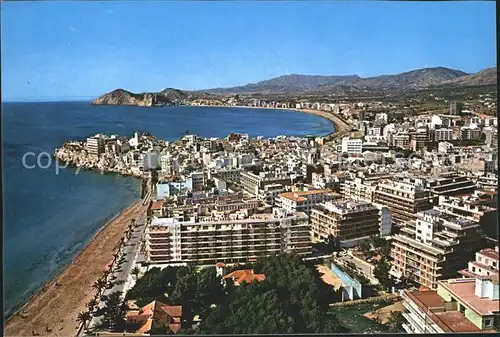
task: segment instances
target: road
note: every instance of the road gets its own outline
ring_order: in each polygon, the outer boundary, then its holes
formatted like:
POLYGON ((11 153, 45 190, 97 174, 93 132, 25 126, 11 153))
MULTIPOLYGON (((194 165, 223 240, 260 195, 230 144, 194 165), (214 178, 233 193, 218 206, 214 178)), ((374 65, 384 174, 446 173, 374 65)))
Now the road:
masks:
POLYGON ((356 266, 358 270, 359 271, 373 282, 377 280, 375 278, 373 275, 374 266, 354 256, 348 255, 342 257, 338 257, 335 259, 341 263, 350 262, 356 266))
MULTIPOLYGON (((144 233, 146 226, 146 215, 144 214, 141 218, 136 221, 136 226, 133 230, 131 238, 124 246, 121 250, 120 255, 117 260, 118 261, 124 257, 125 257, 125 261, 119 266, 117 261, 115 264, 112 268, 113 271, 109 277, 112 281, 113 287, 104 291, 103 295, 109 295, 116 291, 122 292, 124 297, 125 292, 129 290, 134 280, 130 272, 133 268, 139 251, 141 239, 144 233)), ((92 319, 89 324, 89 330, 99 325, 103 316, 99 316, 92 319)), ((99 308, 106 307, 104 302, 99 302, 99 308)))

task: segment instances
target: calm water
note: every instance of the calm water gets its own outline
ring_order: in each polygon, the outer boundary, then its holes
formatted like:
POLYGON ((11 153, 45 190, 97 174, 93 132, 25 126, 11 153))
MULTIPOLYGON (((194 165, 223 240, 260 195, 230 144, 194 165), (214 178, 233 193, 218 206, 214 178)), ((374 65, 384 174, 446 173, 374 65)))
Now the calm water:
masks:
MULTIPOLYGON (((84 102, 3 103, 3 114, 4 230, 4 295, 5 301, 4 314, 8 314, 17 308, 65 265, 69 263, 74 255, 89 241, 99 228, 139 196, 139 182, 134 179, 81 171, 77 176, 74 169, 68 168, 56 173, 54 163, 46 169, 28 169, 23 167, 22 160, 23 154, 30 152, 37 154, 44 152, 53 153, 53 149, 70 139, 82 139, 97 133, 131 135, 136 131, 150 132, 161 139, 176 140, 186 131, 206 137, 220 137, 232 132, 247 132, 250 136, 303 135, 311 134, 321 135, 331 132, 333 128, 329 121, 319 117, 299 112, 263 109, 175 107, 151 108, 104 106, 92 106, 84 102)), ((41 163, 44 167, 48 164, 48 157, 42 157, 41 163)), ((25 161, 31 166, 35 161, 32 156, 25 161)))

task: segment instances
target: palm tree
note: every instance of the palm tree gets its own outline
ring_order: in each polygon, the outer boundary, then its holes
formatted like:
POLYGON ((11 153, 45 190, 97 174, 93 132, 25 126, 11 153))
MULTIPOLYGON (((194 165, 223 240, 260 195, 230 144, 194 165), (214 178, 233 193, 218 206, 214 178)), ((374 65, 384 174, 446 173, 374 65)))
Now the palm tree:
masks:
POLYGON ((131 270, 131 274, 135 276, 136 280, 137 280, 139 275, 141 271, 139 267, 137 266, 136 266, 131 270))
POLYGON ((89 312, 93 312, 93 310, 94 310, 98 303, 96 299, 94 298, 90 300, 87 304, 87 306, 89 310, 89 312))
POLYGON ((84 312, 80 312, 77 317, 76 321, 80 323, 85 327, 86 323, 90 321, 92 317, 90 313, 91 312, 86 311, 84 312))
POLYGON ((107 283, 104 279, 101 278, 94 282, 93 286, 92 284, 92 289, 96 290, 97 293, 100 294, 103 288, 104 289, 106 287, 107 283))
POLYGON ((118 258, 120 254, 119 251, 115 251, 115 253, 113 255, 113 260, 111 264, 114 265, 118 258))

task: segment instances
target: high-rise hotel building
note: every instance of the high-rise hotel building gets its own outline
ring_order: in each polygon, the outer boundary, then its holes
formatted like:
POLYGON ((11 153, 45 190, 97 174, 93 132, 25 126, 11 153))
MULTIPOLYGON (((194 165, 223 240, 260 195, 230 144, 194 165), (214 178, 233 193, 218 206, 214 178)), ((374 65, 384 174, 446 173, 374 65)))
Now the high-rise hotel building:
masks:
POLYGON ((381 205, 387 206, 391 212, 394 224, 398 224, 405 221, 411 220, 415 220, 417 212, 425 211, 432 208, 434 199, 430 189, 425 188, 425 181, 419 178, 409 177, 394 177, 393 179, 380 181, 374 193, 374 202, 381 205))
POLYGON ((331 235, 337 238, 345 246, 355 245, 359 239, 366 238, 373 235, 378 235, 380 226, 379 219, 379 210, 369 202, 363 201, 346 200, 342 201, 322 203, 313 207, 311 217, 312 224, 311 227, 313 238, 322 240, 326 240, 331 235))
POLYGON ((479 228, 479 224, 475 221, 445 213, 442 208, 436 207, 433 209, 417 213, 417 219, 405 222, 399 233, 393 236, 391 255, 393 259, 391 273, 398 278, 406 278, 417 282, 422 286, 433 289, 437 287, 438 281, 444 279, 456 276, 458 271, 467 266, 467 261, 473 258, 476 251, 485 244, 479 228))
POLYGON ((307 214, 302 213, 290 214, 281 209, 274 209, 272 214, 256 214, 249 216, 242 212, 238 212, 230 214, 221 214, 217 216, 202 216, 194 215, 187 221, 180 221, 174 218, 155 218, 145 231, 146 241, 146 261, 152 264, 175 263, 195 263, 201 265, 212 265, 218 262, 231 263, 241 263, 254 260, 260 257, 278 254, 282 252, 294 252, 305 257, 311 253, 312 246, 307 214))

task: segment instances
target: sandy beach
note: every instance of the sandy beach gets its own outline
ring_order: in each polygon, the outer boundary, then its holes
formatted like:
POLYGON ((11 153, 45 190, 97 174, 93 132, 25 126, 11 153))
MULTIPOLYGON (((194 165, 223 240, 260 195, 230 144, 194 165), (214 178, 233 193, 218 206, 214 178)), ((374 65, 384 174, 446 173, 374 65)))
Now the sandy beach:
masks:
POLYGON ((200 107, 207 107, 230 108, 238 108, 261 109, 266 109, 281 110, 294 111, 308 113, 316 115, 324 118, 330 121, 334 125, 335 129, 335 133, 339 133, 349 129, 349 125, 334 114, 330 112, 318 110, 310 109, 283 108, 265 107, 240 106, 234 106, 212 105, 192 105, 195 107, 199 106, 200 107))
MULTIPOLYGON (((61 272, 49 282, 22 307, 5 322, 4 335, 9 336, 30 336, 34 333, 41 336, 75 336, 78 329, 78 324, 76 320, 78 313, 86 310, 86 304, 93 296, 92 284, 102 275, 105 266, 113 257, 114 249, 125 232, 132 218, 138 218, 140 213, 147 210, 140 200, 135 202, 123 211, 114 219, 109 222, 98 232, 90 243, 73 259, 73 263, 63 268, 61 272)), ((332 113, 323 111, 303 109, 268 108, 263 109, 291 110, 318 115, 328 120, 334 124, 336 133, 347 129, 348 125, 332 113)), ((253 107, 239 107, 243 108, 255 108, 253 107)))
POLYGON ((141 200, 135 202, 123 211, 119 215, 104 226, 87 246, 73 259, 73 263, 64 268, 55 278, 48 283, 19 310, 5 322, 4 335, 9 336, 32 336, 33 332, 42 336, 75 336, 78 328, 76 318, 79 312, 86 310, 86 304, 93 296, 92 284, 102 275, 105 266, 113 257, 116 247, 127 228, 133 218, 139 218, 140 213, 145 212, 147 206, 143 206, 141 200))

